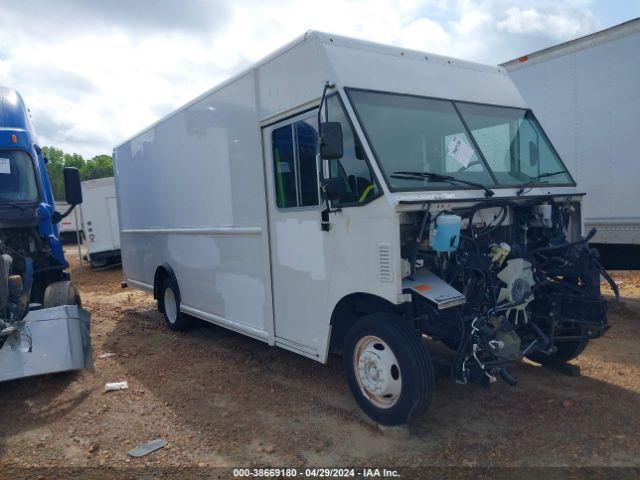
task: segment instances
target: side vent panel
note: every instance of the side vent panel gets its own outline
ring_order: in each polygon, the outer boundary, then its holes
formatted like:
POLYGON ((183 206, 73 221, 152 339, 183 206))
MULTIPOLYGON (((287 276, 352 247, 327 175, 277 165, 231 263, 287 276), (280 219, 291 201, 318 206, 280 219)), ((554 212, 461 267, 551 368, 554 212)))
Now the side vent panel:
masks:
POLYGON ((378 278, 381 282, 385 282, 389 283, 393 281, 393 264, 390 244, 377 244, 378 264, 378 278))

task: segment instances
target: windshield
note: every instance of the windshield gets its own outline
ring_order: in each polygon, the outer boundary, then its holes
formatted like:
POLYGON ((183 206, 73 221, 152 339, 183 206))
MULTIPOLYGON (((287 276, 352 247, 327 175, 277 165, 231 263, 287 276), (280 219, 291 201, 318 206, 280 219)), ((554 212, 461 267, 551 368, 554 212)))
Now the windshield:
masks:
MULTIPOLYGON (((565 172, 564 167, 531 113, 522 109, 487 106, 405 95, 349 89, 348 92, 369 142, 392 190, 475 188, 467 185, 453 185, 438 178, 393 178, 397 172, 427 172, 450 176, 463 181, 479 183, 488 187, 520 185, 544 173, 565 172)), ((562 185, 573 184, 567 172, 531 181, 531 185, 562 185)))
POLYGON ((19 202, 36 202, 38 198, 36 179, 32 159, 27 153, 20 151, 0 151, 0 203, 19 202))
POLYGON ((482 153, 500 185, 509 186, 520 185, 529 180, 547 174, 555 173, 551 176, 541 178, 534 184, 572 185, 572 180, 554 149, 531 112, 523 109, 463 103, 456 102, 457 106, 482 153))

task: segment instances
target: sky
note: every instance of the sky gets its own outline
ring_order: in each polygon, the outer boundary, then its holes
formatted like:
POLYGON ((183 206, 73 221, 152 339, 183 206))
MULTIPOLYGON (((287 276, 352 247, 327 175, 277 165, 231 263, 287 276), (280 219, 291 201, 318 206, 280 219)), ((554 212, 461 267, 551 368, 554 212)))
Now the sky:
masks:
POLYGON ((98 1, 76 0, 0 0, 0 85, 10 86, 20 91, 29 106, 42 145, 54 146, 88 157, 111 152, 113 146, 295 38, 312 29, 490 64, 497 64, 640 16, 640 0, 513 0, 323 0, 315 1, 271 0, 112 0, 98 1))

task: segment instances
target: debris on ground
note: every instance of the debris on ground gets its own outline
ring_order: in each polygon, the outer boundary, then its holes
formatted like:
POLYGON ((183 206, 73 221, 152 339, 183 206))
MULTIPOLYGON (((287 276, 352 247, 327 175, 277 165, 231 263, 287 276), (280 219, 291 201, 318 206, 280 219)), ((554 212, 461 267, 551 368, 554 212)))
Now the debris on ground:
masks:
POLYGON ((128 452, 128 455, 135 457, 141 457, 145 455, 149 454, 166 446, 168 442, 163 439, 156 439, 151 441, 144 444, 140 445, 133 449, 128 452))
POLYGON ((106 352, 101 354, 96 358, 101 359, 107 359, 115 356, 115 354, 114 353, 106 352))
POLYGON ((106 383, 105 386, 105 392, 122 390, 127 389, 128 389, 128 385, 127 381, 122 381, 118 382, 114 382, 106 383))

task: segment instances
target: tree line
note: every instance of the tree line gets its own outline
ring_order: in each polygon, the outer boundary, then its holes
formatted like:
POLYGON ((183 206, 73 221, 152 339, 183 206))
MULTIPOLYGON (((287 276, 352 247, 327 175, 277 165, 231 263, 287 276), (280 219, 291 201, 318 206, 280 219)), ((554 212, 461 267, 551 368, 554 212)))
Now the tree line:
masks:
POLYGON ((82 155, 75 153, 65 153, 62 149, 54 147, 43 147, 43 151, 44 155, 48 160, 46 167, 55 200, 65 200, 63 172, 64 167, 73 167, 78 168, 82 181, 113 176, 113 168, 111 155, 97 155, 90 159, 85 159, 82 155))

